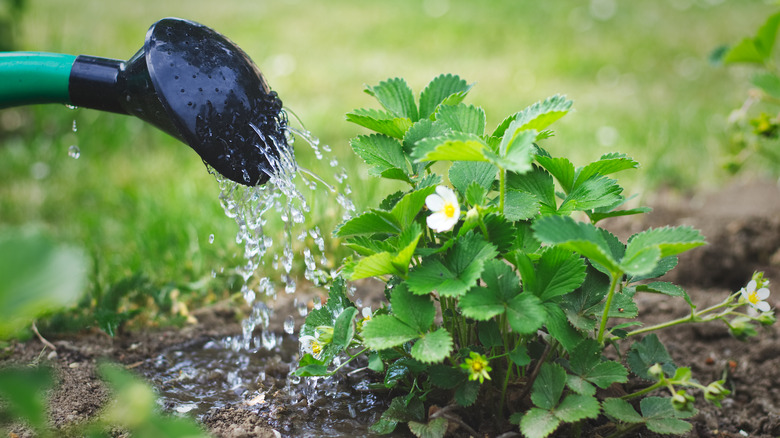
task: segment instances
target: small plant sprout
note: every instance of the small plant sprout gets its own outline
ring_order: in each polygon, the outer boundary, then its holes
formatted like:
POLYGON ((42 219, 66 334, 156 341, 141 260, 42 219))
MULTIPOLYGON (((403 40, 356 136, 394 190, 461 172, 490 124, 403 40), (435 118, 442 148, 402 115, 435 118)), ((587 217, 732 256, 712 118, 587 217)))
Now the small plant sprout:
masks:
MULTIPOLYGON (((553 133, 549 127, 570 111, 573 102, 561 95, 553 96, 506 117, 489 131, 484 109, 463 102, 472 85, 455 75, 440 75, 416 96, 403 78, 394 78, 366 88, 366 92, 377 99, 382 109, 356 109, 346 119, 374 132, 352 138, 351 147, 369 165, 369 174, 403 183, 404 189, 387 195, 379 204, 345 221, 334 232, 355 254, 345 260, 330 284, 327 303, 309 313, 299 332, 303 351, 295 376, 332 376, 351 363, 371 382, 370 386, 390 394, 390 407, 372 427, 372 433, 389 434, 404 423, 414 435, 441 438, 457 412, 468 430, 517 428, 526 438, 544 438, 561 428, 566 436, 578 436, 583 421, 606 423, 605 436, 617 437, 643 427, 660 434, 686 434, 692 427, 685 419, 695 414, 694 402, 697 395, 717 405, 729 392, 721 380, 704 386, 693 378, 690 368, 677 366, 654 332, 683 323, 722 321, 741 339, 757 332, 755 325, 773 323, 765 280, 759 273, 746 287, 713 306, 699 310, 681 286, 657 279, 676 267, 679 254, 705 244, 704 236, 691 227, 667 227, 644 230, 623 241, 597 224, 604 219, 648 212, 647 207, 626 208, 627 197, 613 175, 640 166, 635 160, 621 153, 608 153, 581 167, 545 149, 553 133), (641 324, 636 298, 644 294, 663 295, 691 308, 688 316, 655 325, 641 324), (383 282, 386 301, 376 310, 358 309, 347 295, 347 281, 373 277, 383 282), (601 390, 628 382, 629 373, 644 383, 619 398, 601 390), (434 414, 443 402, 448 416, 434 414), (745 307, 762 312, 755 316, 745 307)), ((566 149, 551 143, 550 149, 566 149)))

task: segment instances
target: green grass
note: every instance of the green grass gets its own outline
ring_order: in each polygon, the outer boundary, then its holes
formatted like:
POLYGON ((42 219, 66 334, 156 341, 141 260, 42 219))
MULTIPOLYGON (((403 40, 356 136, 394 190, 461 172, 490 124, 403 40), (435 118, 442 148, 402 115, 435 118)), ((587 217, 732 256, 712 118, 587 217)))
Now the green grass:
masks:
MULTIPOLYGON (((555 136, 544 147, 581 165, 607 151, 626 152, 644 165, 641 170, 623 178, 631 192, 647 193, 663 186, 686 190, 714 186, 726 180, 718 157, 727 140, 725 118, 745 97, 747 70, 710 66, 706 58, 713 48, 751 34, 774 8, 761 1, 662 0, 657 2, 539 1, 402 0, 372 3, 357 0, 245 2, 240 0, 172 2, 150 1, 52 0, 28 3, 21 27, 20 49, 91 55, 127 59, 141 46, 148 26, 161 17, 178 16, 201 22, 229 36, 254 59, 287 106, 298 114, 309 130, 333 148, 338 159, 348 168, 358 210, 374 205, 389 188, 378 186, 349 148, 348 139, 364 131, 343 121, 346 111, 374 104, 361 88, 395 76, 405 77, 417 92, 438 73, 451 72, 477 84, 466 101, 486 108, 490 130, 507 115, 549 95, 563 93, 575 100, 575 111, 560 122, 555 136), (611 4, 617 8, 607 19, 594 18, 590 10, 609 12, 611 4), (424 11, 447 5, 445 15, 433 18, 424 11)), ((199 283, 196 294, 235 288, 227 278, 210 279, 211 271, 236 266, 240 253, 234 239, 236 228, 219 207, 217 184, 191 149, 133 118, 82 109, 73 111, 57 105, 0 110, 0 225, 39 223, 64 241, 84 245, 94 258, 93 294, 134 276, 143 276, 156 285, 199 283), (66 154, 71 143, 79 146, 82 156, 75 161, 66 154), (208 244, 208 235, 215 234, 216 242, 208 244), (70 132, 75 119, 79 132, 70 132)), ((340 219, 330 200, 315 200, 310 220, 328 234, 340 219)), ((298 145, 299 162, 328 179, 332 173, 327 164, 314 160, 308 146, 298 145)), ((331 245, 328 250, 335 260, 340 253, 331 245)))

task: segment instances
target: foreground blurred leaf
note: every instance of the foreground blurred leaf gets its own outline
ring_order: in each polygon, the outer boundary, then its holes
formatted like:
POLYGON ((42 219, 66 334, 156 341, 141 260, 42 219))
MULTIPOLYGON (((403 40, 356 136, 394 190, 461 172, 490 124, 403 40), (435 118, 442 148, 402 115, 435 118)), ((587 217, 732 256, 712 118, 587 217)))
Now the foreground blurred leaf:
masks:
POLYGON ((11 335, 37 317, 47 312, 71 305, 81 296, 86 284, 88 260, 84 252, 79 249, 58 244, 37 230, 12 228, 0 230, 0 287, 0 339, 11 335))

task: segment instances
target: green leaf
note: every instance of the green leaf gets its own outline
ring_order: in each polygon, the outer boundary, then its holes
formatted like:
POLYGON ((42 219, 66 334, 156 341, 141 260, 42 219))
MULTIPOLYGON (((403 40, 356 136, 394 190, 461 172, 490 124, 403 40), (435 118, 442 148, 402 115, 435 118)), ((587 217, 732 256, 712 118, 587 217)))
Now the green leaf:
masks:
POLYGON ((415 342, 411 349, 411 354, 414 359, 424 363, 433 363, 440 362, 448 356, 453 347, 453 341, 449 332, 444 327, 437 330, 426 334, 420 339, 415 342))
POLYGON ((530 293, 521 293, 510 301, 506 311, 508 323, 513 330, 521 334, 530 334, 535 332, 545 324, 545 310, 538 298, 530 293))
POLYGON ((541 155, 537 155, 535 158, 537 162, 551 174, 560 184, 565 193, 569 193, 573 187, 575 175, 575 169, 571 161, 566 158, 557 158, 541 155))
POLYGON ((688 226, 682 226, 678 227, 667 227, 651 229, 635 234, 629 239, 625 257, 629 257, 629 255, 639 251, 649 246, 657 246, 661 251, 661 257, 666 257, 678 254, 693 248, 706 244, 705 239, 698 230, 688 226))
POLYGON ((463 133, 451 133, 441 137, 428 138, 417 142, 411 155, 417 162, 428 161, 488 161, 485 154, 490 152, 489 147, 480 137, 473 134, 463 133))
POLYGON ((677 367, 675 366, 673 361, 666 349, 655 334, 646 335, 641 341, 636 342, 631 346, 626 358, 626 362, 630 367, 633 373, 642 378, 649 380, 658 380, 648 373, 649 368, 657 363, 661 364, 664 371, 668 374, 673 374, 677 367))
POLYGON ((487 321, 480 321, 477 326, 478 337, 482 345, 486 348, 498 347, 503 346, 503 339, 498 324, 495 320, 489 320, 487 321))
POLYGON ((464 294, 475 285, 481 274, 486 261, 493 258, 497 255, 495 247, 482 239, 479 234, 470 233, 457 239, 453 247, 447 254, 445 261, 435 258, 426 258, 423 263, 409 273, 407 284, 412 292, 422 295, 437 290, 441 296, 459 296, 464 294))
POLYGON ((321 326, 334 326, 336 318, 348 307, 355 307, 346 296, 345 280, 341 278, 336 278, 330 287, 328 295, 328 299, 324 305, 318 309, 311 310, 306 318, 305 322, 301 327, 300 332, 300 336, 315 336, 316 327, 321 326))
POLYGON ((533 291, 542 301, 546 301, 557 296, 563 295, 573 291, 581 285, 585 278, 586 274, 586 266, 583 260, 577 254, 562 248, 555 247, 545 250, 538 263, 536 277, 533 287, 533 291))
POLYGON ((444 389, 452 389, 466 381, 466 375, 459 369, 442 364, 431 365, 428 371, 428 377, 430 382, 435 386, 444 389))
POLYGON ((395 429, 397 427, 398 421, 390 420, 380 417, 380 419, 370 426, 369 429, 372 432, 379 435, 384 435, 392 433, 395 429))
POLYGON ((644 275, 652 271, 657 265, 661 258, 661 251, 659 247, 655 246, 651 246, 638 249, 638 246, 634 246, 631 252, 627 251, 626 255, 620 263, 621 270, 626 273, 633 276, 639 276, 644 275))
POLYGON ((398 268, 394 262, 394 255, 388 252, 382 252, 360 259, 354 267, 350 276, 350 280, 356 280, 389 274, 396 275, 405 275, 404 271, 398 268))
POLYGON ((517 121, 520 129, 532 129, 540 132, 565 115, 570 109, 573 102, 564 96, 557 95, 548 98, 543 101, 537 102, 522 111, 511 116, 506 119, 497 127, 492 136, 501 137, 508 128, 512 122, 517 121))
POLYGON ((546 323, 547 329, 552 336, 559 341, 564 348, 569 351, 582 341, 582 336, 569 322, 565 314, 556 301, 551 301, 543 304, 546 311, 546 323))
POLYGON ((542 168, 534 165, 531 171, 523 174, 518 174, 510 171, 507 176, 507 189, 520 191, 529 193, 535 196, 540 203, 545 206, 547 211, 554 212, 557 204, 555 196, 555 187, 552 175, 542 168))
POLYGON ((565 422, 573 423, 586 418, 594 418, 598 417, 600 410, 600 406, 598 400, 592 396, 577 394, 571 394, 566 397, 554 411, 555 416, 565 422))
POLYGON ((412 224, 424 205, 426 197, 435 192, 435 186, 429 186, 411 192, 405 195, 396 203, 391 212, 400 228, 405 230, 412 224))
POLYGON ((349 345, 353 338, 355 333, 354 319, 358 312, 357 308, 353 307, 346 307, 335 320, 333 336, 332 340, 333 344, 344 349, 349 345))
POLYGON ((531 361, 528 351, 526 346, 522 344, 518 344, 509 354, 510 358, 514 364, 521 367, 528 365, 531 361))
POLYGON ((497 292, 504 303, 508 303, 512 299, 521 291, 520 280, 512 268, 501 260, 492 259, 486 262, 482 275, 482 279, 488 288, 497 292))
POLYGON ((488 162, 468 162, 458 161, 453 163, 449 170, 449 180, 462 196, 465 196, 468 188, 471 184, 477 184, 489 192, 496 178, 498 170, 494 165, 488 162))
POLYGON ((768 72, 761 72, 754 75, 751 79, 752 84, 756 86, 772 97, 777 99, 780 98, 780 79, 775 74, 768 72))
POLYGON ((636 290, 639 292, 649 292, 662 294, 675 297, 683 297, 692 309, 696 307, 692 302, 690 297, 684 289, 672 283, 658 281, 660 282, 653 282, 646 284, 636 286, 636 290))
POLYGON ((425 88, 420 95, 419 115, 422 120, 431 116, 439 105, 443 103, 448 104, 456 104, 462 101, 473 85, 469 85, 466 81, 455 75, 449 74, 443 74, 433 79, 425 88))
POLYGON ((480 206, 484 204, 485 198, 487 194, 487 190, 481 185, 476 181, 472 181, 466 190, 465 197, 466 201, 469 205, 480 206))
MULTIPOLYGON (((449 128, 445 124, 428 119, 421 119, 413 124, 406 132, 403 138, 403 150, 405 154, 410 155, 418 141, 429 138, 445 136, 449 132, 449 128)), ((421 170, 418 166, 417 171, 421 170)))
POLYGON ((486 117, 483 109, 472 105, 461 104, 453 105, 439 106, 435 115, 436 121, 443 123, 453 131, 457 132, 473 134, 479 136, 483 136, 485 129, 485 121, 486 117))
POLYGON ((642 417, 632 406, 629 402, 619 398, 607 398, 601 403, 605 414, 621 422, 628 423, 640 423, 644 421, 642 417))
POLYGON ((603 309, 604 306, 603 301, 608 291, 610 285, 609 280, 606 276, 598 272, 592 268, 588 268, 585 280, 579 289, 562 297, 561 306, 571 324, 579 330, 583 331, 594 330, 596 323, 595 314, 603 309))
POLYGON ((396 117, 401 118, 406 118, 415 121, 419 119, 413 92, 404 79, 400 78, 395 78, 380 82, 377 86, 366 86, 365 91, 376 98, 385 109, 396 117))
POLYGON ((536 197, 529 193, 520 191, 508 190, 505 195, 505 199, 504 214, 507 219, 511 221, 519 221, 531 219, 539 213, 540 209, 540 205, 536 197))
POLYGON ((52 369, 42 366, 31 368, 22 368, 8 367, 0 370, 0 399, 3 403, 0 414, 7 409, 13 418, 25 421, 36 430, 41 430, 46 427, 47 407, 46 394, 53 384, 52 369))
POLYGON ((600 175, 602 176, 614 173, 619 171, 638 168, 640 163, 623 154, 612 153, 603 155, 598 161, 589 164, 577 170, 573 188, 596 176, 600 175))
POLYGON ((436 311, 433 303, 428 295, 415 295, 410 292, 405 284, 402 283, 393 288, 390 300, 392 307, 393 314, 400 320, 420 333, 426 333, 433 323, 436 311))
POLYGON ((574 392, 578 394, 586 395, 591 396, 596 394, 596 387, 586 380, 579 376, 569 374, 567 377, 567 381, 566 385, 574 392))
POLYGON ((418 338, 419 334, 416 330, 395 317, 388 315, 377 315, 363 325, 363 335, 366 346, 375 350, 381 350, 394 347, 399 346, 411 340, 418 338))
POLYGON ((615 180, 600 176, 591 178, 576 186, 566 197, 560 205, 559 210, 564 211, 584 211, 612 205, 620 202, 624 199, 621 194, 623 189, 619 186, 615 180))
POLYGON ((692 428, 691 424, 680 419, 681 413, 675 410, 671 403, 669 398, 653 397, 646 397, 640 401, 640 409, 647 425, 648 429, 656 433, 682 435, 688 433, 692 428))
POLYGON ((356 109, 351 112, 346 114, 346 120, 382 134, 399 139, 403 139, 405 132, 412 126, 412 120, 405 118, 395 118, 387 112, 374 109, 356 109))
POLYGON ((765 23, 759 28, 754 40, 755 47, 765 60, 767 60, 771 58, 773 48, 776 40, 778 29, 780 25, 780 13, 775 13, 769 17, 765 23))
POLYGON ((383 413, 381 418, 398 422, 423 421, 425 414, 424 404, 419 398, 407 396, 397 396, 392 400, 389 408, 383 413))
POLYGON ((466 407, 473 405, 476 402, 479 392, 480 385, 475 381, 468 381, 457 387, 455 392, 454 397, 457 404, 461 406, 466 407))
POLYGON ((723 64, 742 63, 749 63, 762 64, 765 62, 765 58, 759 51, 755 44, 755 40, 752 38, 744 38, 739 42, 728 50, 723 57, 723 64))
POLYGON ((531 150, 533 143, 537 138, 538 132, 534 130, 527 130, 519 128, 515 129, 515 122, 510 126, 502 140, 499 149, 498 156, 491 151, 486 151, 485 154, 489 161, 498 167, 518 174, 522 174, 532 170, 532 159, 531 150))
POLYGON ((555 363, 545 362, 542 365, 539 373, 532 387, 531 399, 537 407, 548 410, 553 410, 558 404, 562 394, 566 381, 566 372, 563 367, 555 363))
POLYGON ((373 209, 352 218, 340 226, 333 234, 337 237, 344 237, 353 235, 382 233, 399 234, 402 230, 397 218, 389 212, 373 209))
POLYGON ((463 314, 467 317, 480 321, 487 321, 493 317, 504 313, 506 306, 505 302, 499 291, 487 288, 479 287, 474 287, 468 291, 465 295, 460 298, 459 305, 463 314))
POLYGON ((611 272, 620 272, 620 267, 617 262, 612 256, 612 250, 602 231, 589 223, 577 222, 567 216, 547 216, 539 219, 534 223, 533 228, 537 239, 544 243, 557 245, 576 252, 594 262, 599 263, 611 272))
POLYGON ((536 408, 531 408, 523 416, 520 422, 520 430, 526 438, 545 438, 553 432, 559 427, 561 420, 556 417, 548 410, 536 408))
POLYGON ((400 179, 409 182, 407 163, 403 152, 401 143, 397 139, 381 134, 373 134, 371 135, 361 135, 351 140, 350 144, 354 151, 359 156, 370 166, 369 170, 369 174, 376 176, 380 176, 386 171, 395 169, 399 170, 403 177, 394 179, 400 179))
POLYGON ((408 424, 410 431, 419 438, 443 438, 446 432, 449 424, 447 419, 441 417, 430 420, 428 423, 422 423, 411 421, 408 424))
POLYGON ((0 339, 9 337, 41 315, 76 303, 85 290, 89 263, 86 255, 81 249, 58 244, 37 229, 11 227, 0 230, 0 339))
POLYGON ((324 376, 329 375, 328 366, 322 363, 309 354, 307 353, 301 360, 296 370, 292 374, 296 376, 303 377, 324 376), (314 362, 303 365, 303 363, 306 358, 314 362))
POLYGON ((384 371, 384 363, 380 356, 377 352, 371 352, 368 357, 368 368, 375 372, 380 373, 384 371))

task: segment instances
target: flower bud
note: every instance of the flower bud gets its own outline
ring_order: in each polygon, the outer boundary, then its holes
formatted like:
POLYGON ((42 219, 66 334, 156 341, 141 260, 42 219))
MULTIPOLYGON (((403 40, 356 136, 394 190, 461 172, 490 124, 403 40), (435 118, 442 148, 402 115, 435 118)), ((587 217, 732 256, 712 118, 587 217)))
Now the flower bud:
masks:
POLYGON ((711 383, 706 387, 704 391, 705 399, 719 407, 721 406, 720 401, 730 394, 731 391, 722 386, 723 380, 719 380, 711 383))
POLYGON ((743 317, 737 317, 732 320, 729 324, 729 328, 732 335, 738 339, 743 340, 749 337, 754 336, 758 333, 751 323, 749 318, 743 317))
POLYGON ((332 341, 333 337, 334 328, 330 326, 317 326, 315 329, 316 337, 319 342, 324 345, 329 343, 332 341))
POLYGON ((648 369, 648 373, 652 376, 659 380, 664 376, 661 364, 660 363, 656 363, 648 369))
POLYGON ((776 317, 774 313, 772 312, 763 312, 756 318, 759 323, 764 326, 768 326, 773 325, 776 321, 776 317))
POLYGON ((671 403, 675 410, 686 412, 690 412, 693 408, 693 404, 695 400, 693 396, 689 395, 685 390, 679 390, 671 397, 671 403))

